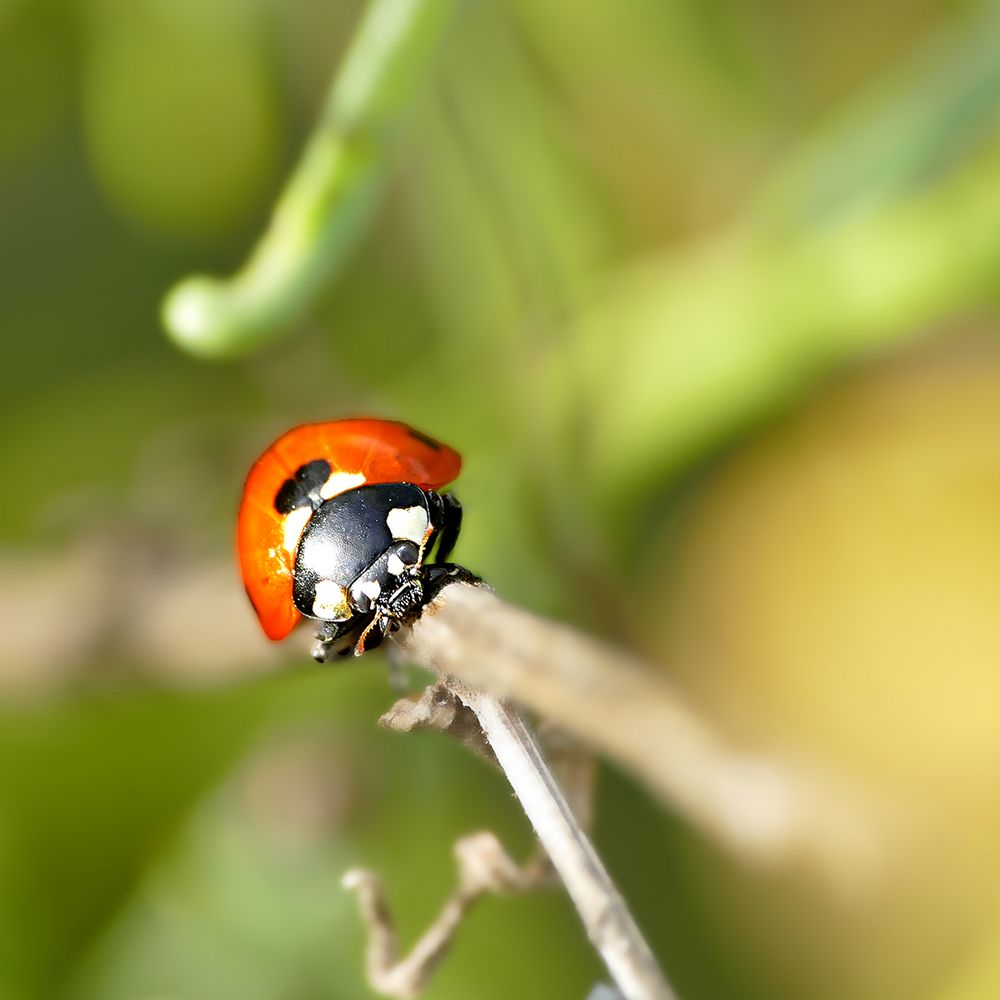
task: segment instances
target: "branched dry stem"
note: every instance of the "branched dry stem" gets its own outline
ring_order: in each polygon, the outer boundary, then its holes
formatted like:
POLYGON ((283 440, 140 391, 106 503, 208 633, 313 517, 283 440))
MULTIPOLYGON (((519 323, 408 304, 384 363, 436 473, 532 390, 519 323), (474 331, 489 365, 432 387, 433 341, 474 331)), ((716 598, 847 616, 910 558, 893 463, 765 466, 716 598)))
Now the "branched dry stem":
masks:
POLYGON ((416 731, 435 731, 445 733, 455 738, 466 747, 496 766, 496 758, 484 737, 476 716, 445 683, 429 685, 417 699, 405 697, 398 700, 391 709, 380 717, 379 724, 385 728, 401 733, 408 733, 416 731))
POLYGON ((552 883, 551 869, 536 859, 523 866, 514 861, 492 833, 484 831, 461 838, 454 846, 458 883, 436 918, 405 957, 400 957, 397 931, 381 880, 374 872, 356 867, 345 874, 342 884, 355 894, 361 915, 368 931, 366 954, 366 975, 372 988, 384 996, 407 1000, 418 996, 448 951, 456 933, 468 912, 483 895, 490 893, 509 894, 529 891, 552 883))

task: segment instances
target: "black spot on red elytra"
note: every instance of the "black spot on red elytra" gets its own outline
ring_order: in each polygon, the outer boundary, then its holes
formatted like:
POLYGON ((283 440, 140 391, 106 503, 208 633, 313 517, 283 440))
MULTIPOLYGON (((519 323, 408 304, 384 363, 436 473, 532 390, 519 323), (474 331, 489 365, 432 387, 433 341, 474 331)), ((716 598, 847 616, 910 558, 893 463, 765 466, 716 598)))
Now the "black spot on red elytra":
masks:
POLYGON ((297 508, 304 506, 318 507, 322 500, 320 490, 330 477, 331 465, 325 459, 317 459, 304 464, 297 469, 293 478, 285 479, 275 496, 274 505, 279 514, 286 515, 297 508))
POLYGON ((442 446, 440 442, 412 428, 408 427, 407 429, 410 436, 414 439, 426 445, 435 451, 440 451, 442 446))

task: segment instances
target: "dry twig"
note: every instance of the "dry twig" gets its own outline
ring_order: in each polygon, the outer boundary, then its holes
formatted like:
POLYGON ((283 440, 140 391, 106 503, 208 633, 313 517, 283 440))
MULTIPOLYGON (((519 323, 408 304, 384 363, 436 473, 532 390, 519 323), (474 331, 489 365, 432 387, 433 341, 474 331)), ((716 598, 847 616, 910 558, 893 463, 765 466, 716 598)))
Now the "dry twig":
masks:
POLYGON ((406 658, 444 677, 456 677, 473 689, 512 699, 607 755, 644 780, 669 805, 743 858, 771 863, 804 860, 840 889, 850 889, 869 872, 877 852, 874 832, 857 793, 820 774, 777 755, 743 753, 730 746, 716 727, 684 702, 656 672, 620 650, 509 605, 484 588, 454 582, 446 586, 415 623, 394 638, 406 658))
MULTIPOLYGON (((402 732, 427 727, 451 733, 478 752, 493 757, 505 773, 619 989, 628 1000, 664 1000, 673 996, 638 928, 582 830, 524 721, 503 699, 510 697, 627 765, 672 804, 719 839, 746 856, 773 861, 802 855, 842 881, 873 846, 856 801, 833 785, 783 760, 738 754, 651 670, 618 650, 503 603, 486 588, 454 582, 443 588, 417 621, 394 636, 398 648, 406 657, 436 672, 440 682, 416 702, 401 701, 381 721, 402 732)), ((373 986, 393 996, 414 996, 439 961, 467 909, 483 892, 497 888, 496 880, 473 879, 459 855, 459 889, 407 959, 397 960, 394 929, 377 880, 369 873, 351 876, 370 927, 368 967, 373 986)), ((492 838, 489 849, 521 877, 520 889, 530 884, 492 838)))
POLYGON ((534 828, 540 842, 573 901, 589 937, 626 1000, 673 1000, 674 996, 643 937, 588 838, 574 816, 559 785, 546 764, 537 743, 517 712, 495 695, 469 688, 449 679, 449 685, 478 718, 483 733, 534 828))
POLYGON ((637 926, 567 802, 562 789, 546 763, 533 736, 519 715, 495 696, 472 690, 456 681, 447 679, 427 689, 418 701, 401 700, 379 721, 394 730, 434 729, 449 733, 501 767, 528 816, 548 859, 540 857, 522 867, 513 862, 493 835, 483 832, 456 844, 460 883, 436 919, 404 960, 399 958, 395 928, 379 879, 371 872, 354 870, 345 877, 345 886, 356 891, 362 915, 369 929, 366 966, 369 983, 383 995, 406 998, 416 996, 444 955, 469 907, 486 892, 523 891, 545 884, 554 868, 572 898, 589 936, 626 1000, 670 1000, 673 996, 637 926))

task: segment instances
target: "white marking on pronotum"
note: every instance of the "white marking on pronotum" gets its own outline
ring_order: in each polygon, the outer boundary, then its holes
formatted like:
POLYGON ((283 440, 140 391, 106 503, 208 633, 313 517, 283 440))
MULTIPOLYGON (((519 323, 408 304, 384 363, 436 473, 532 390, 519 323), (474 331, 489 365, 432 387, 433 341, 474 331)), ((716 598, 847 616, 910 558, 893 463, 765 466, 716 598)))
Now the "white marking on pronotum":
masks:
POLYGON ((294 508, 285 518, 283 524, 283 536, 285 549, 290 552, 294 552, 300 540, 305 527, 312 514, 312 508, 308 506, 294 508))
POLYGON ((393 553, 388 557, 386 566, 388 571, 391 575, 398 576, 402 575, 406 567, 397 554, 393 553))
POLYGON ((387 525, 394 539, 406 539, 418 544, 423 542, 428 525, 428 518, 426 509, 420 505, 406 508, 394 508, 388 514, 386 520, 387 525))
POLYGON ((320 580, 316 585, 313 612, 316 617, 330 621, 343 621, 351 617, 351 612, 346 589, 332 580, 320 580))
POLYGON ((356 604, 361 604, 366 597, 371 603, 378 597, 381 592, 381 588, 377 581, 369 580, 357 580, 351 586, 351 593, 356 604))
POLYGON ((351 473, 339 471, 331 474, 320 490, 320 497, 325 500, 365 483, 365 475, 361 473, 351 473))

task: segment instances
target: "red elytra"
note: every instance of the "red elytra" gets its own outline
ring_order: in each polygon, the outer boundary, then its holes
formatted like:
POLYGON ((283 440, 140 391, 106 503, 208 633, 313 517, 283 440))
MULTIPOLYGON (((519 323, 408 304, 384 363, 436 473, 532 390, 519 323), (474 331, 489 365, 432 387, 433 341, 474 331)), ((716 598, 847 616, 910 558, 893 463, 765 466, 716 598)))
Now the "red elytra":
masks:
POLYGON ((237 529, 237 548, 244 585, 266 636, 275 641, 285 638, 302 617, 293 604, 293 573, 298 537, 286 538, 287 515, 280 514, 274 502, 284 482, 293 477, 298 468, 319 458, 330 464, 333 475, 363 476, 328 495, 332 496, 358 485, 407 482, 428 490, 439 490, 458 477, 462 459, 457 452, 400 422, 369 418, 359 418, 300 425, 280 437, 256 460, 247 477, 239 511, 237 529))

